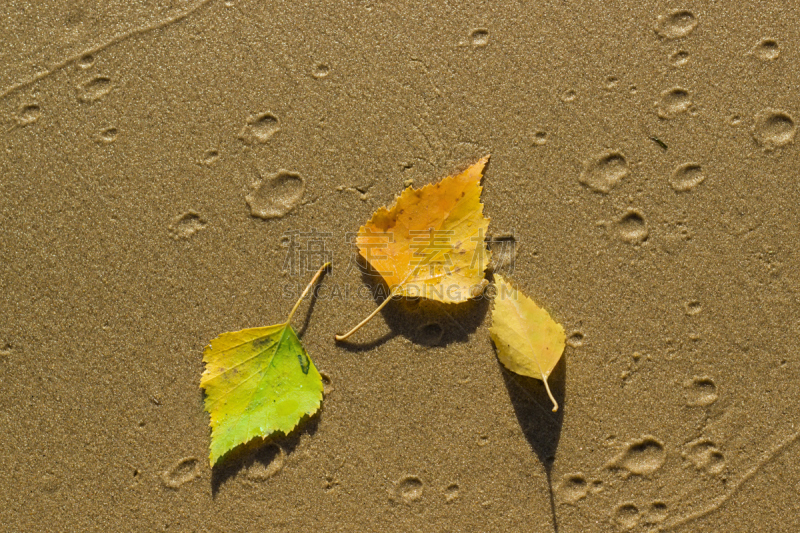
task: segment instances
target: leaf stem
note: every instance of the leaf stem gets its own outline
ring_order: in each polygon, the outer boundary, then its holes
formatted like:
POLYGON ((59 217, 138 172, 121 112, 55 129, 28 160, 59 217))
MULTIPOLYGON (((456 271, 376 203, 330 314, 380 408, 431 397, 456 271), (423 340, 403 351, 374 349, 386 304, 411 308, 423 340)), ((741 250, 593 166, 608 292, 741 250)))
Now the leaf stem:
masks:
POLYGON ((348 338, 368 322, 393 298, 396 293, 409 279, 413 275, 419 270, 420 266, 415 267, 417 268, 412 269, 403 281, 396 286, 379 306, 362 321, 348 332, 344 334, 335 334, 335 341, 343 341, 348 338))
POLYGON ((285 323, 289 325, 293 316, 300 304, 311 288, 321 275, 331 264, 330 262, 327 262, 320 267, 320 268, 309 283, 290 312, 287 319, 285 323))
POLYGON ((354 333, 373 318, 385 305, 387 305, 394 295, 394 290, 378 307, 363 320, 357 325, 348 332, 342 335, 338 334, 335 335, 335 341, 343 341, 350 337, 354 333))
POLYGON ((550 389, 548 384, 548 380, 549 374, 545 375, 543 371, 536 355, 530 342, 528 341, 529 345, 534 356, 533 358, 542 377, 542 380, 546 389, 547 393, 553 404, 553 408, 552 411, 555 412, 557 411, 559 406, 552 393, 550 389))
POLYGON ((554 407, 553 407, 552 411, 555 412, 558 410, 558 404, 550 390, 547 379, 549 377, 543 375, 543 381, 548 395, 552 402, 554 407))

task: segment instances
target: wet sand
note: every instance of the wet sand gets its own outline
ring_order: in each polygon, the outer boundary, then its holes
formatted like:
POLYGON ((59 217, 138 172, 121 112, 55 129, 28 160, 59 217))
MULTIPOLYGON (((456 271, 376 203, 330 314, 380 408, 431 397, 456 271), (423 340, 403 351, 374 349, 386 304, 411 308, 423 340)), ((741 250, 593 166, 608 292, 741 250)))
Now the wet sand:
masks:
POLYGON ((800 27, 792 4, 713 5, 629 1, 616 7, 585 3, 327 3, 224 1, 78 4, 64 0, 46 5, 9 4, 0 26, 0 176, 0 443, 0 521, 14 531, 680 531, 798 531, 800 327, 798 139, 800 27), (491 153, 482 196, 498 258, 493 267, 549 311, 568 331, 568 347, 550 382, 562 409, 553 414, 542 383, 512 375, 500 367, 489 337, 490 305, 486 300, 445 308, 424 303, 392 303, 345 344, 333 341, 376 307, 348 240, 379 206, 390 204, 407 183, 422 187, 491 153), (326 259, 334 262, 317 298, 304 302, 294 321, 308 352, 327 379, 322 411, 290 435, 239 450, 218 468, 208 468, 209 427, 199 383, 204 345, 221 332, 281 322, 314 271, 326 259))

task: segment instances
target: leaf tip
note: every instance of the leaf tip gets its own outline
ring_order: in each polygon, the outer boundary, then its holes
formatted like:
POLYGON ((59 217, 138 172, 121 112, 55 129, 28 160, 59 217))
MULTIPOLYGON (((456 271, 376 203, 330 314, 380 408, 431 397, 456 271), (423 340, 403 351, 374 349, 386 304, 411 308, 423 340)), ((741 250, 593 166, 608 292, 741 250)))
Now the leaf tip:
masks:
POLYGON ((483 157, 471 166, 469 170, 473 170, 477 171, 477 177, 479 180, 483 178, 486 165, 487 165, 490 159, 491 155, 487 153, 487 155, 483 157))

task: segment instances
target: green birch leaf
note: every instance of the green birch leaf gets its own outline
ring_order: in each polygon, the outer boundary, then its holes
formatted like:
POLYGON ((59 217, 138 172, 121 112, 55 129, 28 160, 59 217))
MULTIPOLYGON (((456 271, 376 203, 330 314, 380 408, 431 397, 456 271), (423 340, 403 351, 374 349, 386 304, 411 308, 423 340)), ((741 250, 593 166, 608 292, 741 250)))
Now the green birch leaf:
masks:
POLYGON ((204 351, 205 369, 199 386, 205 390, 205 410, 210 414, 211 440, 209 460, 212 466, 228 451, 255 438, 266 437, 279 432, 286 434, 293 430, 303 417, 312 415, 319 409, 323 395, 322 378, 290 324, 291 318, 300 302, 327 265, 327 263, 316 275, 291 312, 286 323, 223 333, 211 341, 204 351))

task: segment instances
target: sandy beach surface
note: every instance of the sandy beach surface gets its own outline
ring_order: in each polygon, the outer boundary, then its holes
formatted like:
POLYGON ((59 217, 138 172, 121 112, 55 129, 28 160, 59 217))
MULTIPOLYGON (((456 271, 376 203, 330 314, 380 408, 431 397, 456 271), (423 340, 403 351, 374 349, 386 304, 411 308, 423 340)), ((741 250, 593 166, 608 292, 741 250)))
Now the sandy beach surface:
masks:
POLYGON ((505 0, 497 2, 304 2, 237 0, 65 1, 10 1, 4 4, 0 32, 0 529, 11 531, 136 531, 705 532, 800 532, 800 301, 800 145, 795 133, 800 115, 800 3, 791 2, 600 2, 505 0), (375 309, 374 283, 359 272, 350 239, 379 206, 391 204, 407 184, 422 187, 489 155, 482 198, 495 257, 492 267, 544 307, 567 329, 567 348, 550 381, 562 408, 554 414, 541 382, 513 375, 500 366, 489 335, 491 303, 484 299, 448 306, 394 301, 345 344, 333 340, 375 309), (316 298, 304 301, 293 323, 326 383, 322 410, 292 434, 242 448, 213 469, 208 466, 209 422, 199 384, 204 346, 219 333, 283 321, 301 289, 325 259, 333 262, 316 298))

